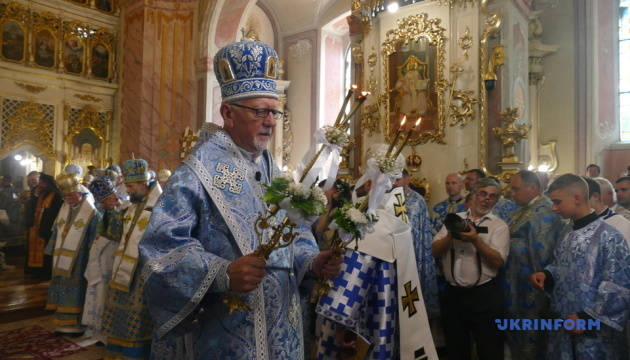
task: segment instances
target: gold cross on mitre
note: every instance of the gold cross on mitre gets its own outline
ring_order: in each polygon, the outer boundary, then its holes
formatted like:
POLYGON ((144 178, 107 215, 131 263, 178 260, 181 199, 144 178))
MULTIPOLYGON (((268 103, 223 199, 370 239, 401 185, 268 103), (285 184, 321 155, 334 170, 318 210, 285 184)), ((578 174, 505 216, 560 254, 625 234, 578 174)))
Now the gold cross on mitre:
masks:
POLYGON ((403 306, 403 310, 406 310, 409 306, 409 317, 414 316, 417 312, 415 305, 415 301, 419 301, 419 297, 417 287, 411 289, 411 280, 404 285, 406 295, 401 298, 403 306))

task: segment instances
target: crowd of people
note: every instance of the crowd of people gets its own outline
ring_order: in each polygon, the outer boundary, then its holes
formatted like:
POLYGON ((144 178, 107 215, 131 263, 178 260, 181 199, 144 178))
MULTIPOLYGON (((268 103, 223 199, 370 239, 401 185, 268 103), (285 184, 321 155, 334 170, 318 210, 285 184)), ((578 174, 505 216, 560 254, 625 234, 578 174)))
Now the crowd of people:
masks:
MULTIPOLYGON (((292 245, 275 250, 267 260, 259 256, 260 246, 270 235, 253 227, 257 219, 270 211, 262 198, 271 179, 281 174, 267 148, 281 113, 275 86, 277 54, 270 46, 252 40, 225 46, 216 54, 214 67, 221 90, 223 127, 205 124, 196 145, 164 184, 157 181, 144 159, 131 159, 107 169, 91 169, 89 179, 78 165, 70 165, 56 178, 36 171, 26 176, 32 195, 25 200, 26 274, 50 280, 48 303, 59 333, 77 337, 90 328, 93 337, 106 345, 106 359, 294 359, 315 357, 319 359, 436 359, 444 354, 450 360, 471 359, 474 352, 483 360, 504 359, 508 350, 512 359, 620 359, 628 357, 627 327, 630 293, 630 177, 621 177, 613 184, 599 176, 599 167, 590 164, 586 176, 567 174, 557 177, 548 188, 546 174, 520 170, 511 177, 505 191, 500 182, 477 169, 447 174, 444 184, 448 198, 429 209, 423 197, 410 188, 410 175, 406 170, 393 183, 376 211, 379 220, 365 238, 338 254, 330 245, 341 233, 331 224, 334 212, 356 197, 366 196, 374 184, 369 179, 355 189, 341 178, 326 191, 327 209, 312 225, 298 224, 292 245), (589 332, 577 327, 543 331, 535 329, 501 329, 496 322, 501 319, 526 319, 599 320, 599 330, 589 332), (331 279, 333 287, 327 294, 314 294, 310 289, 317 279, 331 279), (250 308, 232 313, 229 300, 235 296, 244 299, 250 308)), ((283 212, 270 215, 282 222, 283 212)))

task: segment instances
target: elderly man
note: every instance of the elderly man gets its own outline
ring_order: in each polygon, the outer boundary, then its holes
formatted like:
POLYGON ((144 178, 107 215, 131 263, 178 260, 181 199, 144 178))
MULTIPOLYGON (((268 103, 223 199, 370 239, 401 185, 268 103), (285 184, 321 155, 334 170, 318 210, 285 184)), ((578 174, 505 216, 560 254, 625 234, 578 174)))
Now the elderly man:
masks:
POLYGON ((619 214, 613 211, 602 202, 601 198, 602 188, 601 184, 609 183, 605 178, 598 178, 582 177, 587 183, 589 190, 589 197, 588 201, 589 205, 595 212, 598 216, 617 229, 624 237, 630 246, 630 221, 629 221, 619 214))
POLYGON ((114 241, 120 239, 115 258, 103 313, 102 332, 107 337, 106 358, 124 359, 129 358, 148 358, 150 353, 153 323, 146 303, 145 290, 140 278, 141 270, 138 255, 138 244, 145 232, 153 208, 162 192, 160 185, 155 181, 149 182, 148 163, 142 159, 132 159, 124 162, 122 166, 126 191, 129 196, 131 204, 125 211, 121 211, 117 216, 122 218, 122 225, 111 230, 118 232, 110 235, 114 241))
POLYGON ((499 270, 507 260, 510 246, 509 229, 505 222, 491 213, 493 207, 500 198, 499 184, 488 178, 477 180, 471 189, 472 205, 468 211, 451 215, 445 220, 445 224, 435 237, 432 246, 433 257, 442 258, 447 285, 441 310, 449 360, 471 359, 471 334, 475 341, 479 358, 486 360, 503 360, 504 348, 502 333, 495 324, 495 320, 503 317, 503 296, 499 281, 496 277, 499 270))
POLYGON ((103 176, 99 176, 89 184, 89 189, 94 196, 101 218, 97 228, 97 236, 90 249, 88 265, 85 273, 85 277, 88 283, 83 316, 83 324, 93 327, 92 338, 106 343, 106 336, 101 334, 102 320, 108 286, 112 273, 112 269, 122 230, 123 223, 117 209, 122 203, 117 194, 114 186, 110 179, 112 171, 103 170, 103 176))
POLYGON ((45 250, 47 254, 53 255, 52 276, 48 292, 47 310, 55 310, 53 321, 58 325, 56 332, 78 336, 84 333, 85 327, 81 322, 86 291, 87 282, 84 275, 88 260, 89 249, 96 236, 96 228, 100 217, 90 197, 81 191, 79 178, 74 174, 63 174, 57 177, 56 181, 65 202, 60 210, 49 242, 45 250))
MULTIPOLYGON (((510 186, 513 200, 518 205, 518 209, 512 213, 507 222, 510 229, 510 251, 504 273, 503 285, 506 308, 506 317, 512 319, 538 319, 541 315, 541 311, 548 308, 548 298, 533 288, 529 282, 529 277, 531 273, 539 271, 551 263, 556 242, 563 225, 562 219, 555 213, 551 211, 551 201, 541 193, 541 184, 538 175, 531 171, 520 171, 511 177, 510 186)), ((547 337, 547 332, 530 330, 514 331, 508 331, 507 340, 513 359, 540 359, 545 357, 547 337)))
POLYGON ((563 218, 573 220, 563 229, 554 254, 555 260, 542 271, 533 274, 530 279, 534 287, 544 290, 551 298, 551 310, 556 313, 558 318, 569 320, 574 324, 583 321, 597 319, 600 325, 599 329, 585 333, 585 326, 575 326, 569 327, 566 320, 563 328, 550 332, 547 359, 628 359, 627 342, 624 331, 630 307, 630 277, 627 270, 630 266, 630 251, 624 238, 616 229, 598 217, 591 209, 588 203, 588 185, 579 175, 565 174, 556 179, 550 186, 550 197, 553 204, 551 208, 563 218))
POLYGON ((435 234, 440 230, 443 224, 444 217, 449 213, 457 213, 466 211, 466 204, 465 199, 461 193, 464 187, 461 177, 458 173, 451 173, 446 176, 445 183, 445 187, 448 197, 448 198, 437 204, 433 207, 431 220, 432 226, 432 233, 435 234))
MULTIPOLYGON (((279 171, 266 147, 273 136, 276 121, 284 115, 278 108, 276 85, 278 55, 269 45, 254 41, 243 41, 223 47, 214 58, 214 69, 222 91, 222 104, 219 110, 224 122, 223 128, 206 123, 195 147, 173 173, 167 182, 164 194, 156 205, 145 235, 140 245, 147 300, 155 325, 156 338, 167 341, 187 334, 194 341, 185 348, 192 350, 191 358, 296 359, 304 357, 301 317, 301 301, 298 289, 307 272, 313 271, 318 277, 336 278, 341 268, 341 259, 332 260, 333 251, 319 252, 308 227, 297 228, 298 236, 291 245, 274 251, 268 261, 262 261, 256 253, 260 243, 254 225, 260 214, 268 214, 267 205, 261 200, 265 187, 279 171), (243 295, 252 309, 229 314, 228 305, 224 303, 228 290, 243 295)), ((154 356, 160 356, 164 348, 153 348, 154 356)), ((283 215, 277 215, 276 220, 281 222, 283 215)), ((265 231, 262 235, 264 241, 269 234, 265 231)))

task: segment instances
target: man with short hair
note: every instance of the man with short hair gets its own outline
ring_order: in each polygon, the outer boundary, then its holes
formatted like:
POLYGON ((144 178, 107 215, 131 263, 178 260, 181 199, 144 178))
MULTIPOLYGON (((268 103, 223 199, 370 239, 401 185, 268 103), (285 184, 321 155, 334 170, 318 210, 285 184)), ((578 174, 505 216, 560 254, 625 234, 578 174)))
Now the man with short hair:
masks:
POLYGON ((461 193, 464 187, 461 177, 458 173, 451 173, 446 176, 445 183, 445 187, 448 197, 448 198, 437 204, 433 207, 431 220, 432 224, 432 233, 435 234, 440 230, 443 224, 444 217, 449 213, 456 213, 466 211, 466 203, 464 198, 461 193))
POLYGON ((617 207, 621 207, 625 209, 630 210, 630 176, 626 176, 619 178, 616 182, 614 186, 617 199, 616 207, 612 210, 617 211, 617 207))
MULTIPOLYGON (((549 302, 546 296, 533 288, 529 281, 530 274, 541 270, 553 261, 553 252, 558 236, 564 225, 560 216, 551 211, 552 202, 542 194, 540 181, 536 173, 529 171, 519 171, 510 179, 510 187, 513 200, 519 208, 509 216, 507 223, 510 229, 510 252, 504 270, 503 285, 506 309, 506 317, 510 319, 538 319, 541 315, 541 311, 546 310, 549 302)), ((532 330, 511 331, 508 329, 506 339, 511 351, 512 359, 537 359, 544 358, 546 349, 547 337, 547 332, 532 330)))
POLYGON ((455 216, 465 220, 465 230, 447 229, 445 224, 435 237, 432 246, 433 256, 443 259, 445 277, 448 281, 441 310, 447 346, 448 358, 452 360, 471 359, 471 334, 475 341, 479 358, 486 360, 503 360, 504 347, 502 334, 494 321, 503 317, 503 296, 499 281, 496 277, 499 270, 507 260, 510 246, 509 229, 505 222, 491 213, 493 207, 500 197, 499 185, 491 178, 477 180, 471 189, 472 205, 468 211, 459 213, 455 216))
MULTIPOLYGON (((295 359, 304 357, 301 316, 302 308, 299 287, 308 272, 320 277, 334 278, 339 275, 342 259, 333 259, 333 251, 320 252, 307 226, 295 229, 298 235, 291 245, 275 250, 267 261, 261 260, 255 252, 270 234, 265 230, 259 239, 254 227, 259 214, 268 215, 268 207, 261 199, 265 191, 263 184, 270 184, 272 178, 281 174, 267 148, 277 122, 283 115, 278 106, 276 87, 278 56, 270 46, 256 41, 243 41, 222 47, 214 58, 215 74, 221 87, 222 104, 219 110, 224 122, 223 129, 212 123, 204 125, 196 146, 177 168, 167 182, 165 191, 157 204, 140 245, 143 271, 148 305, 155 323, 156 338, 165 340, 192 339, 185 348, 193 352, 186 355, 192 358, 295 359), (230 314, 224 300, 228 291, 244 295, 252 309, 230 314)), ((153 348, 154 357, 171 358, 163 348, 153 348)), ((284 215, 281 211, 271 221, 282 221, 284 215)))
POLYGON ((469 209, 472 204, 472 188, 475 182, 481 179, 486 177, 485 172, 479 169, 472 169, 468 170, 464 179, 464 184, 465 188, 468 193, 465 200, 466 205, 466 209, 469 209))
POLYGON ((586 169, 587 176, 591 178, 599 177, 601 172, 601 170, 599 166, 595 164, 589 164, 586 169))
POLYGON ((595 212, 598 216, 617 229, 624 236, 630 247, 630 222, 622 216, 615 212, 605 205, 603 203, 601 199, 601 192, 602 192, 600 184, 608 180, 601 178, 592 178, 584 176, 583 178, 587 183, 589 191, 589 197, 588 201, 589 205, 595 212))
POLYGON ((627 341, 624 330, 630 307, 630 275, 627 269, 630 268, 630 251, 624 238, 616 229, 597 216, 591 209, 588 203, 588 186, 580 176, 573 174, 563 174, 550 185, 550 197, 553 204, 552 209, 565 219, 573 220, 563 230, 554 253, 555 260, 542 271, 533 274, 530 278, 533 286, 543 290, 551 297, 551 310, 559 318, 569 320, 575 325, 580 320, 599 320, 600 328, 595 331, 586 332, 584 327, 565 327, 571 323, 564 322, 565 329, 550 331, 547 355, 547 359, 627 359, 627 341))
POLYGON ((163 191, 157 181, 149 182, 148 163, 142 159, 133 159, 125 161, 122 165, 125 185, 131 204, 124 212, 120 212, 117 216, 122 217, 123 226, 118 228, 120 236, 112 234, 113 240, 120 239, 113 265, 112 273, 103 313, 102 332, 107 338, 106 357, 119 359, 128 357, 143 358, 149 358, 153 331, 153 322, 147 304, 144 285, 141 280, 141 266, 139 265, 138 244, 145 232, 154 207, 163 191))
POLYGON ((52 277, 48 291, 46 310, 55 310, 53 322, 57 324, 56 332, 76 336, 82 335, 86 328, 81 321, 87 285, 84 275, 88 260, 89 250, 96 236, 96 227, 101 219, 90 197, 80 189, 80 180, 76 174, 62 174, 57 177, 56 182, 64 199, 64 203, 60 210, 49 242, 45 250, 46 253, 53 256, 52 277))

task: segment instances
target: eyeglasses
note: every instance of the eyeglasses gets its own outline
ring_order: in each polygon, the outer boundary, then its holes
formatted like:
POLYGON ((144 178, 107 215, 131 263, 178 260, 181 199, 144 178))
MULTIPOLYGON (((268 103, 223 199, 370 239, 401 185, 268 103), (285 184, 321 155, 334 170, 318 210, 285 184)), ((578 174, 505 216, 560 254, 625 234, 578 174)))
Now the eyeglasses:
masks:
POLYGON ((281 111, 273 109, 259 108, 255 108, 249 107, 234 103, 232 103, 229 105, 251 110, 254 111, 255 117, 260 118, 266 118, 271 113, 273 118, 276 119, 281 119, 284 115, 285 114, 281 111))
POLYGON ((465 180, 468 181, 474 181, 479 179, 475 177, 474 177, 466 177, 465 180))
POLYGON ((487 192, 483 191, 480 192, 476 195, 483 200, 489 200, 493 202, 496 201, 498 201, 499 197, 499 194, 488 194, 487 192))

